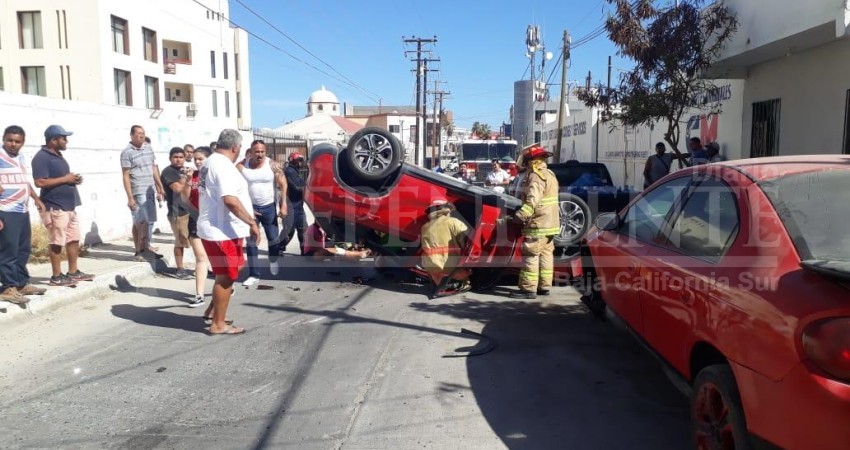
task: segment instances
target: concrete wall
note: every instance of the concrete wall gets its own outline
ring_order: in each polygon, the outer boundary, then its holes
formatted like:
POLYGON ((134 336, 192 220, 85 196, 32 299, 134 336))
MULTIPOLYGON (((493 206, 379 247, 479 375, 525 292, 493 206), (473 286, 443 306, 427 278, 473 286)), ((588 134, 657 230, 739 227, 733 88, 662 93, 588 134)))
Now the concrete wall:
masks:
MULTIPOLYGON (((147 110, 82 102, 65 101, 41 97, 0 92, 0 128, 14 124, 22 126, 28 134, 23 153, 30 160, 44 143, 43 133, 48 124, 59 124, 75 134, 69 137, 68 149, 64 154, 73 172, 82 173, 84 180, 79 189, 83 204, 78 210, 82 232, 89 241, 96 239, 108 240, 129 235, 131 223, 121 176, 120 153, 129 141, 130 127, 135 124, 142 125, 151 139, 160 170, 168 165, 168 152, 172 146, 182 146, 187 143, 197 146, 216 140, 221 129, 234 127, 235 119, 206 120, 201 122, 173 120, 151 119, 147 110)), ((165 232, 170 231, 165 216, 165 207, 159 208, 159 219, 155 226, 165 232)), ((250 133, 243 132, 243 149, 254 138, 250 133)), ((34 222, 39 221, 37 213, 32 212, 34 222)))

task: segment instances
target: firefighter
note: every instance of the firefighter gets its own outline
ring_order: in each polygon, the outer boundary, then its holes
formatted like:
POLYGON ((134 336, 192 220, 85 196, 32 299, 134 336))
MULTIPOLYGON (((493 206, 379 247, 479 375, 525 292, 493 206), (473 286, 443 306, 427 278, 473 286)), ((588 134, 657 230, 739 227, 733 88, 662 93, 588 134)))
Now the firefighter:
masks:
POLYGON ((526 172, 520 188, 520 198, 524 203, 513 217, 523 225, 522 233, 524 238, 522 246, 523 266, 519 276, 519 290, 511 293, 510 298, 534 299, 539 295, 549 295, 554 273, 554 236, 560 233, 558 201, 559 187, 555 174, 547 168, 546 159, 553 155, 538 144, 532 144, 522 150, 521 160, 526 172))
POLYGON ((454 285, 451 293, 467 291, 471 286, 468 280, 472 273, 467 269, 456 269, 462 250, 467 243, 467 235, 468 227, 463 221, 451 216, 454 206, 443 198, 433 199, 431 204, 426 210, 428 221, 421 228, 422 266, 428 273, 435 286, 440 286, 446 276, 451 276, 454 285))

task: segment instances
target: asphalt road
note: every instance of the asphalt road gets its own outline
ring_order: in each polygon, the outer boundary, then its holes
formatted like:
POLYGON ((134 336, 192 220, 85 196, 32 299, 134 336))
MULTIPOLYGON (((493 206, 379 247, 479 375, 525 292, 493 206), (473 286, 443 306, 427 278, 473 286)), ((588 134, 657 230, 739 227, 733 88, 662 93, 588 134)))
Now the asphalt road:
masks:
POLYGON ((689 449, 687 400, 670 384, 655 360, 624 333, 591 318, 570 288, 558 288, 546 302, 513 301, 498 292, 428 300, 425 287, 382 278, 355 285, 353 277, 373 274, 364 268, 317 266, 289 256, 280 279, 261 282, 272 289, 238 289, 229 315, 249 331, 243 336, 207 336, 201 310, 186 307, 192 282, 156 277, 134 286, 118 282, 111 297, 77 303, 0 330, 0 448, 126 448, 469 449, 689 449), (464 328, 489 336, 497 347, 485 355, 462 357, 468 351, 483 348, 487 341, 459 332, 464 328))

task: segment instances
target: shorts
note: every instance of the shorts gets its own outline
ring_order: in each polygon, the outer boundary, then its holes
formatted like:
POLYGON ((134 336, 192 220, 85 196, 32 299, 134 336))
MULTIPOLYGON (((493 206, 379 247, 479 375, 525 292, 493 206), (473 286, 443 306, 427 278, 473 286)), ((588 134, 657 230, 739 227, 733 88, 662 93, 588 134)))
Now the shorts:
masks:
POLYGON ((80 232, 78 220, 75 211, 49 210, 40 213, 43 224, 48 230, 50 245, 64 246, 70 242, 80 242, 80 232))
POLYGON ((188 236, 191 238, 199 238, 197 234, 197 222, 194 218, 189 215, 188 224, 187 223, 188 236))
POLYGON ((153 194, 134 194, 133 197, 137 205, 136 209, 132 211, 133 223, 135 224, 156 222, 157 218, 157 207, 156 200, 153 194))
POLYGON ((239 277, 239 273, 245 262, 245 258, 243 248, 243 238, 239 238, 223 241, 214 241, 202 240, 203 246, 207 254, 212 270, 215 275, 226 275, 230 280, 234 281, 239 277))
POLYGON ((188 228, 189 216, 187 213, 186 215, 175 217, 169 217, 169 221, 175 241, 175 247, 185 248, 189 247, 189 232, 188 228))

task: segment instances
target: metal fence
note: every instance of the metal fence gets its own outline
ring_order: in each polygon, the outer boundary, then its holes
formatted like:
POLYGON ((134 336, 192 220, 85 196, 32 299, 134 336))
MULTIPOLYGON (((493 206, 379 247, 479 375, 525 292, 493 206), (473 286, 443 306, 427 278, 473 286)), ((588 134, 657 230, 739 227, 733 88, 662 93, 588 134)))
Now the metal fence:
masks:
POLYGON ((290 154, 297 152, 301 154, 306 160, 308 157, 308 144, 306 140, 280 133, 268 130, 263 130, 253 129, 254 139, 263 141, 266 147, 268 157, 283 165, 287 162, 290 154))

